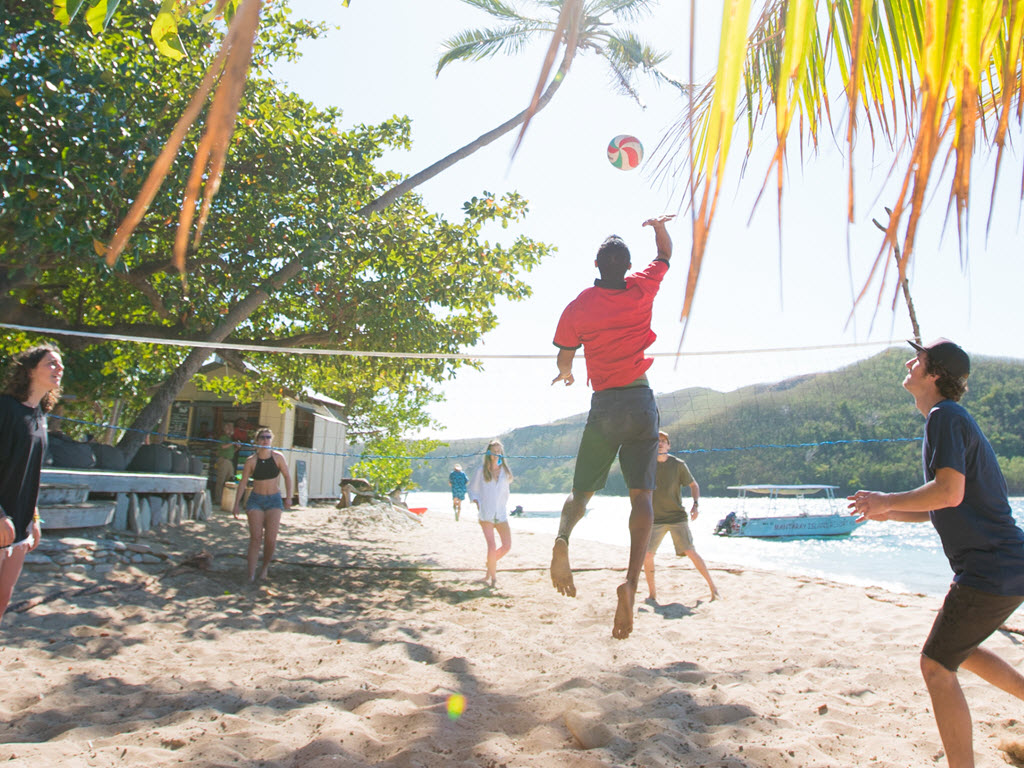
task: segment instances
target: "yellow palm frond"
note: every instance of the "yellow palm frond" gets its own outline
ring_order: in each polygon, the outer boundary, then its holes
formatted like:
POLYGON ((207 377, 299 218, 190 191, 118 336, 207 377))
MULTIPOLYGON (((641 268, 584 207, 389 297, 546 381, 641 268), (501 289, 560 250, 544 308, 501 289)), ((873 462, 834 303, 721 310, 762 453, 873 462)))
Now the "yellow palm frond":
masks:
MULTIPOLYGON (((966 213, 969 205, 973 156, 982 139, 996 148, 996 181, 1012 114, 1020 125, 1024 116, 1024 0, 817 0, 766 0, 750 32, 750 0, 725 0, 717 72, 707 87, 693 87, 701 96, 693 110, 659 147, 659 177, 681 178, 671 167, 681 156, 701 184, 687 191, 694 214, 693 249, 683 308, 684 334, 715 211, 715 204, 735 130, 744 123, 748 129, 747 156, 752 150, 754 133, 772 109, 777 145, 766 172, 765 183, 775 169, 781 210, 787 142, 796 125, 800 147, 816 148, 820 129, 833 127, 826 81, 833 61, 844 86, 847 152, 852 157, 860 120, 867 126, 873 147, 879 137, 892 148, 911 147, 895 167, 902 178, 880 249, 856 301, 860 302, 877 279, 880 302, 888 279, 889 254, 898 253, 898 286, 912 257, 928 188, 947 176, 935 172, 935 161, 951 169, 947 216, 955 212, 962 249, 966 247, 966 213), (683 144, 682 137, 694 137, 692 148, 683 144)), ((850 162, 848 219, 853 222, 854 178, 850 162)))

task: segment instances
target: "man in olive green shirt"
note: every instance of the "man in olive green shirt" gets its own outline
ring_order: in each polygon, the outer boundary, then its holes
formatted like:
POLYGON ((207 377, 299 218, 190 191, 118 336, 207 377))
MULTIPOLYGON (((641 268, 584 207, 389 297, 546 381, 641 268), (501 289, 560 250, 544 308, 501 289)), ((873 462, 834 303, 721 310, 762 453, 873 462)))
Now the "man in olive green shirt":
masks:
POLYGON ((219 445, 215 448, 216 472, 213 501, 215 505, 220 506, 224 487, 228 479, 233 477, 236 471, 235 455, 239 446, 234 440, 235 425, 230 422, 225 422, 222 427, 222 435, 219 439, 219 445))
POLYGON ((711 591, 711 601, 717 599, 719 595, 704 560, 695 550, 688 523, 687 514, 682 502, 682 487, 689 486, 693 504, 688 517, 693 520, 697 518, 700 489, 683 460, 669 454, 671 444, 667 433, 660 431, 659 436, 656 472, 656 485, 653 495, 653 506, 654 514, 651 538, 644 562, 644 569, 649 591, 649 600, 656 600, 654 555, 666 534, 671 533, 677 556, 687 555, 706 581, 711 591))

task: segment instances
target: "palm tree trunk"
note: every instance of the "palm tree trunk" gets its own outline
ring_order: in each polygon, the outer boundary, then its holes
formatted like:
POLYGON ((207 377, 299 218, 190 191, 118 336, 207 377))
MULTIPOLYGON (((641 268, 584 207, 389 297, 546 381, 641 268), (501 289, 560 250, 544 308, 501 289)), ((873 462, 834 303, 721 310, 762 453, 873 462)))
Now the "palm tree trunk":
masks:
MULTIPOLYGON (((510 119, 445 157, 396 185, 358 211, 359 215, 366 217, 391 205, 402 195, 415 188, 508 133, 522 124, 531 113, 528 107, 510 119)), ((534 114, 542 109, 549 103, 564 79, 575 52, 567 49, 557 74, 551 81, 538 101, 534 114)))

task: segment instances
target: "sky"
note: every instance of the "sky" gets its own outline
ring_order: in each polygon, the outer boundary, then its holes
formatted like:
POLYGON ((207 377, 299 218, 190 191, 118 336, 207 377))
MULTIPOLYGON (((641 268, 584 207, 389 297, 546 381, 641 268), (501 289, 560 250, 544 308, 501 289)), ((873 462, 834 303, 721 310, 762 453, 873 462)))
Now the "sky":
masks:
MULTIPOLYGON (((582 359, 577 359, 574 386, 550 385, 556 374, 552 336, 562 308, 597 277, 592 261, 600 241, 613 232, 625 238, 638 269, 655 256, 653 234, 641 222, 660 213, 679 213, 669 230, 674 242, 673 264, 654 306, 655 362, 648 375, 656 394, 700 385, 721 391, 844 366, 913 335, 902 296, 893 311, 893 281, 876 305, 877 288, 854 310, 853 297, 863 286, 882 239, 871 218, 886 221, 884 207, 896 199, 892 152, 862 136, 852 159, 858 191, 853 225, 846 224, 845 115, 833 104, 836 137, 825 134, 816 152, 790 143, 782 221, 781 246, 774 190, 754 206, 774 145, 774 129, 759 132, 744 176, 740 174, 746 133, 738 133, 680 357, 680 315, 690 251, 689 211, 680 209, 679 191, 657 182, 655 147, 687 106, 673 91, 641 77, 639 90, 647 108, 613 90, 607 66, 592 53, 578 56, 554 99, 532 122, 517 156, 510 160, 515 131, 417 189, 429 207, 458 220, 464 201, 483 192, 517 191, 530 201, 530 214, 518 227, 484 233, 499 243, 523 235, 555 245, 557 252, 525 277, 535 292, 526 302, 498 302, 499 325, 468 353, 541 357, 508 360, 483 358, 483 371, 464 370, 443 387, 447 400, 430 411, 441 426, 425 434, 448 439, 489 436, 587 411, 590 397, 582 359), (617 170, 606 159, 607 142, 619 133, 638 136, 647 151, 644 162, 634 171, 617 170)), ((450 65, 434 77, 442 41, 465 29, 493 26, 492 18, 458 0, 353 0, 347 9, 336 0, 298 0, 295 11, 335 26, 322 40, 303 45, 303 59, 277 68, 280 80, 316 104, 343 109, 342 127, 380 122, 397 114, 412 117, 413 150, 387 154, 384 166, 411 175, 517 113, 530 102, 548 38, 514 56, 450 65)), ((1005 160, 990 232, 985 232, 992 173, 990 156, 977 154, 966 264, 962 261, 953 220, 944 226, 948 182, 937 187, 922 223, 909 278, 923 338, 950 337, 974 354, 1024 358, 1020 288, 1024 280, 1024 240, 1020 219, 1020 155, 1011 147, 1005 160)), ((662 68, 684 82, 688 78, 689 3, 665 0, 643 21, 629 25, 656 48, 672 53, 662 68)), ((712 75, 721 19, 715 3, 698 3, 695 80, 704 81, 712 75)))

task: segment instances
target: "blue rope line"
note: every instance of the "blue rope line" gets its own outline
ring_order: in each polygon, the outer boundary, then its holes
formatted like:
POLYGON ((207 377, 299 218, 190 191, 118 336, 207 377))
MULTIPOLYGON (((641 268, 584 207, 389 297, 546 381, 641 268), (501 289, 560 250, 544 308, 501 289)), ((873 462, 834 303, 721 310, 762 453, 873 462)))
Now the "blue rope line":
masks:
POLYGON ((748 446, 727 448, 694 449, 670 453, 696 454, 705 453, 739 451, 763 448, 777 449, 788 448, 802 448, 833 445, 848 445, 874 443, 895 443, 918 442, 922 441, 923 437, 907 438, 861 439, 824 441, 794 444, 757 444, 748 446))
MULTIPOLYGON (((907 438, 865 439, 834 440, 792 444, 758 444, 725 448, 689 449, 669 452, 674 455, 686 455, 731 452, 759 449, 783 449, 880 443, 906 443, 923 441, 922 437, 907 438)), ((449 461, 455 459, 481 458, 486 451, 438 456, 416 455, 399 455, 355 453, 343 453, 320 451, 304 448, 288 448, 271 446, 274 450, 362 460, 391 459, 437 461, 449 461)), ((144 434, 191 442, 206 442, 215 445, 222 445, 222 441, 212 438, 201 438, 174 434, 149 431, 76 419, 50 414, 48 417, 82 425, 131 432, 140 432, 144 434)), ((576 454, 550 455, 518 455, 506 454, 508 458, 519 460, 568 460, 576 458, 576 454)), ((244 447, 256 449, 256 444, 233 441, 244 447)))

